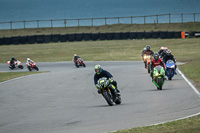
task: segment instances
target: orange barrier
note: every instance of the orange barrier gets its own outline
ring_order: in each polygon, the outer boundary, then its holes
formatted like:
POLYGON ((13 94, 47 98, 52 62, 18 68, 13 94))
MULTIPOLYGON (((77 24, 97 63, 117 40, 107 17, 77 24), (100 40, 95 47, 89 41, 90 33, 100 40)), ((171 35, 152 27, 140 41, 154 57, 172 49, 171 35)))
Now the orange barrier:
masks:
POLYGON ((181 38, 185 38, 185 32, 181 32, 181 38))

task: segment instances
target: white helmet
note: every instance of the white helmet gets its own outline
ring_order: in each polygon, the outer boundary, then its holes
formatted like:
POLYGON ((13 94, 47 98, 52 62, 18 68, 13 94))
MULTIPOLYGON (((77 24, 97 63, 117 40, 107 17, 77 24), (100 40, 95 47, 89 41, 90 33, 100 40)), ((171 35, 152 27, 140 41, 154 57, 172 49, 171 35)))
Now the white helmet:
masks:
POLYGON ((145 51, 146 49, 146 47, 142 49, 145 51))
POLYGON ((77 54, 74 54, 74 56, 77 56, 77 54))
POLYGON ((27 58, 27 61, 30 61, 30 58, 27 58))

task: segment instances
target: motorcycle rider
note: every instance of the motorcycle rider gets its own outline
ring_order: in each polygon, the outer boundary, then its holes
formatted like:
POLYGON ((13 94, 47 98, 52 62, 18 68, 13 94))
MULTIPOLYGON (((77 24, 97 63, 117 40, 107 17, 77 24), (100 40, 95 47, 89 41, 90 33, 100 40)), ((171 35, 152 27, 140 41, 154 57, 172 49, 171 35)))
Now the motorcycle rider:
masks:
MULTIPOLYGON (((146 45, 146 49, 143 54, 144 55, 145 54, 153 56, 154 52, 151 50, 149 44, 147 47, 146 45)), ((145 68, 147 68, 147 64, 145 60, 144 62, 145 66, 145 68)))
POLYGON ((13 55, 10 61, 11 66, 14 68, 15 68, 14 60, 15 61, 17 61, 13 55))
POLYGON ((166 68, 165 64, 161 58, 160 58, 158 53, 155 53, 154 56, 154 58, 151 62, 151 73, 150 73, 153 81, 153 68, 159 65, 164 67, 165 70, 166 68))
POLYGON ((27 64, 34 63, 34 61, 29 58, 27 58, 27 64))
POLYGON ((146 52, 146 47, 144 47, 141 55, 143 57, 145 50, 146 52))
POLYGON ((159 55, 161 56, 164 51, 168 49, 167 47, 161 47, 159 51, 158 52, 159 55))
POLYGON ((110 82, 109 87, 110 88, 112 92, 114 92, 115 95, 120 95, 120 92, 117 87, 117 83, 114 79, 113 81, 113 77, 108 71, 101 69, 103 68, 99 65, 96 65, 95 68, 94 83, 97 89, 98 89, 98 93, 101 94, 101 89, 99 89, 99 87, 97 83, 98 80, 103 77, 106 77, 109 81, 110 82))
POLYGON ((77 65, 77 59, 80 58, 77 54, 74 54, 74 57, 75 65, 77 65))
POLYGON ((166 65, 166 62, 169 60, 173 60, 175 64, 175 70, 174 74, 177 75, 176 71, 177 65, 176 66, 176 61, 175 57, 171 54, 171 50, 168 49, 166 52, 167 53, 163 56, 163 60, 166 65))

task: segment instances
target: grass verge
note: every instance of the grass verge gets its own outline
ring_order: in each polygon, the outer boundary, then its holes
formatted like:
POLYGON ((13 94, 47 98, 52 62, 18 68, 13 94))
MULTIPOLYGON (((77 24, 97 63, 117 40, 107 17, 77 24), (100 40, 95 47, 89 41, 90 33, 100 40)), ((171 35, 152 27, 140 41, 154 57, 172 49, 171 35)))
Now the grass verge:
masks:
POLYGON ((45 73, 43 72, 0 72, 0 82, 1 82, 15 78, 28 75, 40 73, 45 73))
POLYGON ((116 133, 199 133, 200 131, 200 125, 199 127, 200 119, 200 115, 199 115, 197 116, 196 116, 189 118, 172 122, 167 122, 169 123, 162 124, 151 126, 141 127, 130 129, 123 130, 115 132, 116 133))

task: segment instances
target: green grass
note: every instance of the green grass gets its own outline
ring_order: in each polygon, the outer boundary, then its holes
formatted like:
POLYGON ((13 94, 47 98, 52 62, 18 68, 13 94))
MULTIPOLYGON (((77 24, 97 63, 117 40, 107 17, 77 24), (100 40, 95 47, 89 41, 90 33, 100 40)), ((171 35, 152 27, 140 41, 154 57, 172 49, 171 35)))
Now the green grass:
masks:
POLYGON ((115 61, 126 60, 130 61, 137 60, 141 60, 141 51, 146 45, 150 45, 153 51, 157 52, 161 46, 166 46, 171 49, 177 60, 183 62, 194 61, 199 59, 200 55, 199 48, 200 50, 200 39, 196 38, 190 39, 157 39, 135 40, 123 40, 101 41, 92 41, 70 42, 60 43, 38 44, 16 45, 4 45, 0 46, 0 63, 6 63, 7 60, 10 60, 11 57, 14 56, 21 61, 25 63, 27 56, 37 62, 42 62, 67 61, 71 61, 73 57, 74 53, 76 53, 81 56, 84 60, 91 61, 95 60, 96 61, 103 61, 110 60, 115 61))
POLYGON ((40 73, 45 73, 43 72, 0 72, 0 82, 1 82, 15 78, 28 75, 40 73))
POLYGON ((200 133, 200 115, 197 116, 185 119, 172 122, 167 122, 169 123, 162 124, 151 126, 141 127, 129 129, 118 131, 114 133, 200 133))
POLYGON ((192 23, 193 22, 189 22, 187 23, 182 23, 184 24, 179 23, 163 24, 118 24, 99 26, 92 26, 94 27, 86 26, 75 27, 57 28, 42 28, 36 29, 38 28, 26 29, 22 29, 4 30, 0 30, 0 37, 9 37, 14 36, 37 35, 41 35, 58 34, 77 33, 89 33, 108 32, 126 32, 131 31, 129 32, 152 31, 188 31, 186 32, 195 31, 200 31, 200 22, 192 23))

